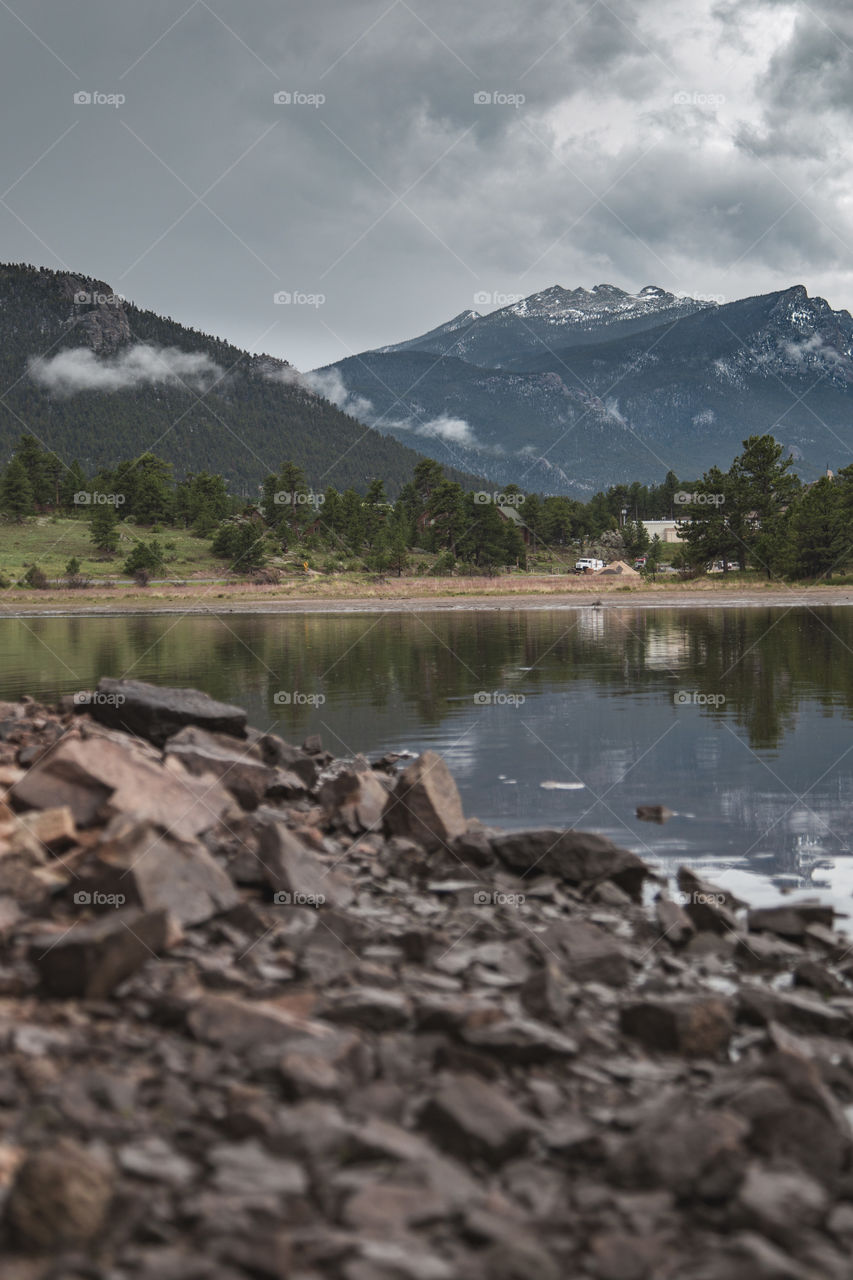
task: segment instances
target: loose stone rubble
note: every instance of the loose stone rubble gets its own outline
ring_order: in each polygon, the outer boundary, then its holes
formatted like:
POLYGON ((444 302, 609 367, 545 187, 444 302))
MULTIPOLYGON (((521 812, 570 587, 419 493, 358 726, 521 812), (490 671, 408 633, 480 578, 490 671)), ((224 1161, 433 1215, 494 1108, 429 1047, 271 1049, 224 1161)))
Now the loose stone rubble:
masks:
POLYGON ((249 728, 244 712, 196 693, 112 680, 52 711, 29 700, 0 705, 0 1269, 3 1280, 682 1280, 848 1280, 853 1274, 853 950, 828 907, 786 898, 780 907, 754 909, 683 867, 677 897, 639 858, 596 835, 572 831, 495 832, 465 818, 453 778, 433 752, 399 769, 395 759, 334 761, 315 737, 300 748, 249 728))

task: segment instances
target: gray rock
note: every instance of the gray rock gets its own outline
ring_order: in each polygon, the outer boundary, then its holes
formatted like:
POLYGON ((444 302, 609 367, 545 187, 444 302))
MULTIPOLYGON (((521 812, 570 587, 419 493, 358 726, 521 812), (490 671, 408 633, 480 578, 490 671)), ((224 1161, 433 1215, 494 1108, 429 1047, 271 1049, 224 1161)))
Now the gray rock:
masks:
POLYGON ((653 873, 636 855, 616 846, 607 838, 589 833, 548 829, 534 829, 507 833, 491 837, 491 847, 497 858, 519 875, 552 875, 571 884, 590 887, 606 880, 612 880, 633 899, 639 901, 643 884, 653 873))
POLYGON ((101 678, 96 689, 101 697, 93 701, 87 709, 100 723, 135 734, 159 746, 185 726, 190 725, 240 738, 246 737, 247 713, 241 708, 219 702, 198 690, 163 687, 136 680, 101 678))
POLYGON ((491 1164, 499 1164, 523 1150, 537 1127, 534 1121, 517 1107, 505 1092, 473 1075, 448 1076, 422 1109, 419 1123, 439 1145, 463 1159, 482 1159, 491 1164))
POLYGON ((828 929, 832 929, 836 915, 832 906, 814 902, 795 902, 776 907, 750 909, 747 915, 748 928, 752 932, 769 932, 791 941, 801 941, 806 935, 809 926, 820 925, 828 929))
POLYGON ((744 1226, 755 1229, 780 1244, 795 1243, 801 1232, 820 1223, 827 1212, 828 1198, 826 1190, 801 1170, 774 1170, 753 1162, 748 1168, 737 1198, 737 1204, 744 1226))
POLYGON ((352 891, 341 876, 325 866, 283 822, 272 820, 265 812, 264 821, 259 824, 259 864, 268 885, 276 894, 286 895, 278 899, 279 905, 287 906, 344 907, 353 899, 352 891))
POLYGON ((308 1181, 304 1169, 296 1161, 277 1158, 266 1153, 258 1142, 252 1140, 242 1143, 222 1143, 211 1146, 206 1154, 213 1171, 213 1181, 218 1190, 232 1197, 250 1201, 269 1195, 301 1196, 308 1190, 308 1181))
POLYGON ((565 957, 567 975, 577 983, 598 982, 620 988, 628 984, 631 974, 631 967, 628 956, 613 936, 593 924, 578 920, 562 920, 550 926, 542 937, 546 953, 555 953, 565 957))
POLYGON ((322 1014, 326 1019, 375 1031, 384 1031, 403 1026, 410 1021, 412 1014, 410 1001, 403 993, 376 988, 358 987, 326 1001, 322 1007, 322 1014))
POLYGON ((198 1171, 193 1163, 180 1155, 162 1138, 153 1135, 122 1147, 118 1150, 118 1164, 124 1172, 147 1181, 163 1182, 173 1187, 182 1187, 192 1181, 198 1171))

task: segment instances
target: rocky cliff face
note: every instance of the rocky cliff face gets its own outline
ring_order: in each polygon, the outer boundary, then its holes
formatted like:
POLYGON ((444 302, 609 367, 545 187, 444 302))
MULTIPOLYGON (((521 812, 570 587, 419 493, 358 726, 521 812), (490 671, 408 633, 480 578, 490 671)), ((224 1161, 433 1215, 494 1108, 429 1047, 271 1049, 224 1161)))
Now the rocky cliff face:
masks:
POLYGON ((86 277, 67 275, 59 279, 59 293, 69 302, 69 315, 65 325, 75 328, 84 341, 97 355, 110 356, 131 340, 132 334, 124 300, 105 282, 86 277))

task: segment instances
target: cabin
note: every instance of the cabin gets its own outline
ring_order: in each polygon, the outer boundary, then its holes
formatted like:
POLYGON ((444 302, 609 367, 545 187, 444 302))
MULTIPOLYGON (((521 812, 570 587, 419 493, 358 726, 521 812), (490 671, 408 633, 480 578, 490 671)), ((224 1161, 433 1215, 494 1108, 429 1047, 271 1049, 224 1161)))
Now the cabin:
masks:
POLYGON ((516 507, 497 503, 497 510, 500 516, 514 525, 518 529, 522 536, 525 546, 529 546, 532 539, 531 531, 522 518, 516 507))

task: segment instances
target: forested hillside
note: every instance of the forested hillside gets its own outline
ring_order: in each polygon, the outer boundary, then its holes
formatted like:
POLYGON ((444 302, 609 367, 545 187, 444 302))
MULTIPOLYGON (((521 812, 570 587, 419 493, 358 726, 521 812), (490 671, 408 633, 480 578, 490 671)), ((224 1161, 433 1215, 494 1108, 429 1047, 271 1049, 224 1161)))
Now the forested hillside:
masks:
MULTIPOLYGON (((204 469, 221 473, 234 493, 250 494, 286 456, 303 469, 311 485, 366 490, 373 478, 381 478, 392 496, 410 478, 420 454, 356 421, 299 383, 296 371, 284 361, 251 355, 224 341, 123 301, 105 282, 21 264, 0 266, 0 458, 7 461, 21 432, 29 432, 69 465, 76 459, 88 474, 151 449, 173 464, 177 476, 204 469)), ((476 482, 458 474, 453 477, 470 487, 476 482)))

